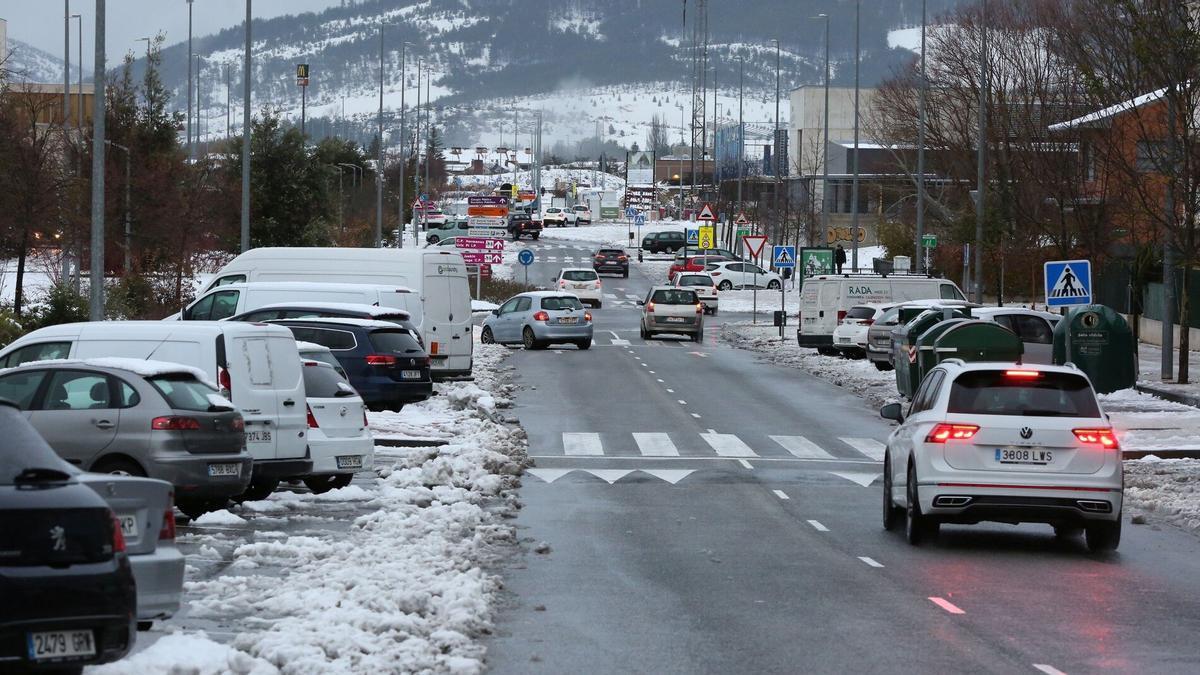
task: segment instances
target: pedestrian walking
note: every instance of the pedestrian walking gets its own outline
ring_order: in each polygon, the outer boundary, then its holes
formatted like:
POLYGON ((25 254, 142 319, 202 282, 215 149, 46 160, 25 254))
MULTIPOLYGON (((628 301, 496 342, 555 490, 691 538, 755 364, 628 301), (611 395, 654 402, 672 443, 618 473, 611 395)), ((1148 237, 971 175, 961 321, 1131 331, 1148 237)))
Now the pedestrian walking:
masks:
POLYGON ((843 270, 843 267, 847 260, 846 252, 841 244, 839 244, 836 249, 835 254, 835 261, 837 274, 842 274, 843 270))

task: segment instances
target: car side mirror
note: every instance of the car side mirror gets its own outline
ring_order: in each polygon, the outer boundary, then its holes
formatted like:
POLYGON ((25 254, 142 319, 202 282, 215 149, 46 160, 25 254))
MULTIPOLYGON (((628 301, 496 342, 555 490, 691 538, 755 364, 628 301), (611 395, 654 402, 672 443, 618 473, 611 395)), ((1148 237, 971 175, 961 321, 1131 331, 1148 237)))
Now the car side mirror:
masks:
POLYGON ((645 304, 644 300, 637 300, 636 302, 637 306, 644 306, 645 304))
POLYGON ((892 420, 902 424, 904 420, 901 403, 891 403, 884 406, 880 409, 880 414, 882 418, 892 420))
POLYGON ((498 308, 491 310, 491 314, 494 316, 499 316, 500 313, 498 308))

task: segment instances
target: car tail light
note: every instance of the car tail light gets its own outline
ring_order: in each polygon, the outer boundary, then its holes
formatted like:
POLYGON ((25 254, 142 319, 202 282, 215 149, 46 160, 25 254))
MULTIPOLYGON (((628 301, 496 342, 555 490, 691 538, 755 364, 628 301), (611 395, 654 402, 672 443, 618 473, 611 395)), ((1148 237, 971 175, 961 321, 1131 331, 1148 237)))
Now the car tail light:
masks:
POLYGON ((244 431, 245 426, 244 419, 240 416, 239 416, 232 420, 230 425, 232 430, 240 432, 244 431))
POLYGON ((628 256, 622 255, 618 257, 618 261, 623 262, 627 262, 628 260, 628 256))
POLYGON ((585 312, 584 316, 585 322, 591 322, 592 320, 592 314, 589 312, 585 312))
POLYGON ((229 396, 232 390, 230 373, 228 369, 224 367, 218 367, 218 382, 219 386, 224 392, 227 397, 229 396))
POLYGON ((951 440, 969 440, 978 432, 979 428, 977 425, 939 423, 930 431, 925 440, 927 443, 945 443, 951 440))
POLYGON ((596 280, 595 284, 595 288, 599 290, 602 286, 602 282, 600 280, 596 280))
POLYGON ((308 428, 319 428, 319 425, 310 407, 306 403, 307 423, 308 428))
POLYGON ((654 313, 655 309, 655 305, 652 301, 646 304, 646 312, 650 313, 654 313))
POLYGON ((112 531, 112 548, 114 553, 122 553, 126 551, 126 542, 123 535, 120 522, 114 513, 110 511, 110 515, 112 531))
POLYGON ((697 315, 703 312, 703 304, 698 302, 695 306, 696 311, 697 315))
POLYGON ((841 324, 846 316, 847 312, 843 310, 839 310, 837 313, 837 324, 841 324))
POLYGON ((549 322, 549 314, 545 311, 538 311, 532 317, 534 321, 545 322, 549 322))
POLYGON ((860 324, 865 326, 869 326, 873 325, 874 321, 874 319, 862 319, 861 321, 860 319, 860 324))
POLYGON ((174 540, 176 537, 176 525, 173 506, 173 494, 164 513, 163 522, 158 535, 158 540, 174 540))
POLYGON ((186 431, 198 431, 201 427, 200 422, 195 418, 183 416, 163 416, 152 419, 151 426, 153 430, 186 431))
POLYGON ((1009 370, 1005 372, 1006 377, 1028 379, 1032 379, 1040 377, 1040 373, 1038 371, 1028 370, 1009 370))
POLYGON ((715 271, 711 273, 711 276, 714 277, 721 276, 722 273, 718 271, 715 271))
POLYGON ((389 355, 372 354, 365 357, 365 360, 368 365, 377 366, 395 366, 397 361, 395 356, 389 355))
POLYGON ((439 342, 435 341, 431 341, 429 353, 431 356, 439 354, 439 342))
POLYGON ((564 281, 560 281, 559 284, 560 288, 565 288, 566 286, 566 282, 564 281))
POLYGON ((1079 442, 1084 445, 1106 449, 1119 449, 1119 444, 1113 431, 1111 428, 1097 428, 1093 429, 1074 429, 1073 433, 1079 442))

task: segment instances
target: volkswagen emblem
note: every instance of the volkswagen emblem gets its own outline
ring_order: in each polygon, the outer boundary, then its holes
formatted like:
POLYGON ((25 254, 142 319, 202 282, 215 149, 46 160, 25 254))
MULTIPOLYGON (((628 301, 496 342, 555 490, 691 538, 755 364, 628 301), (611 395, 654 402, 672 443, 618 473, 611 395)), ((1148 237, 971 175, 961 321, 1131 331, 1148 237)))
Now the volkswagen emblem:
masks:
POLYGON ((339 416, 344 417, 348 415, 348 409, 346 406, 342 406, 339 410, 339 416))
POLYGON ((113 483, 106 483, 106 491, 109 496, 115 496, 117 492, 116 487, 113 483))
POLYGON ((1031 438, 1033 432, 1030 427, 1022 427, 1019 433, 1022 438, 1027 440, 1031 438))

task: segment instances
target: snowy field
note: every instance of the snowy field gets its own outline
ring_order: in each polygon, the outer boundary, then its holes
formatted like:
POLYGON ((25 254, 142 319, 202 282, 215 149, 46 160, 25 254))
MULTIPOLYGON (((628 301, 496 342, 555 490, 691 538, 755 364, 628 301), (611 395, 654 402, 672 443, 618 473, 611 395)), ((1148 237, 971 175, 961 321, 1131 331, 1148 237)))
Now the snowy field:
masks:
POLYGON ((483 649, 478 639, 489 630, 500 579, 487 569, 516 539, 508 520, 517 507, 513 491, 525 462, 525 433, 501 412, 511 406, 507 348, 476 346, 475 382, 437 384, 438 395, 397 415, 372 415, 371 423, 381 436, 400 438, 412 433, 444 440, 446 445, 428 448, 377 447, 375 473, 360 476, 347 487, 316 496, 300 488, 275 492, 270 498, 210 514, 180 528, 179 544, 187 556, 184 611, 139 637, 138 652, 118 663, 87 669, 89 675, 140 675, 146 673, 186 673, 190 675, 302 673, 482 672, 483 649))
MULTIPOLYGON (((541 235, 543 239, 559 241, 570 241, 597 244, 606 244, 610 243, 622 246, 627 245, 629 232, 633 232, 636 242, 641 242, 638 236, 639 228, 620 223, 601 223, 577 227, 549 228, 544 229, 541 235)), ((661 221, 649 221, 640 228, 641 236, 656 232, 682 230, 689 225, 696 226, 685 221, 663 220, 661 221)))

